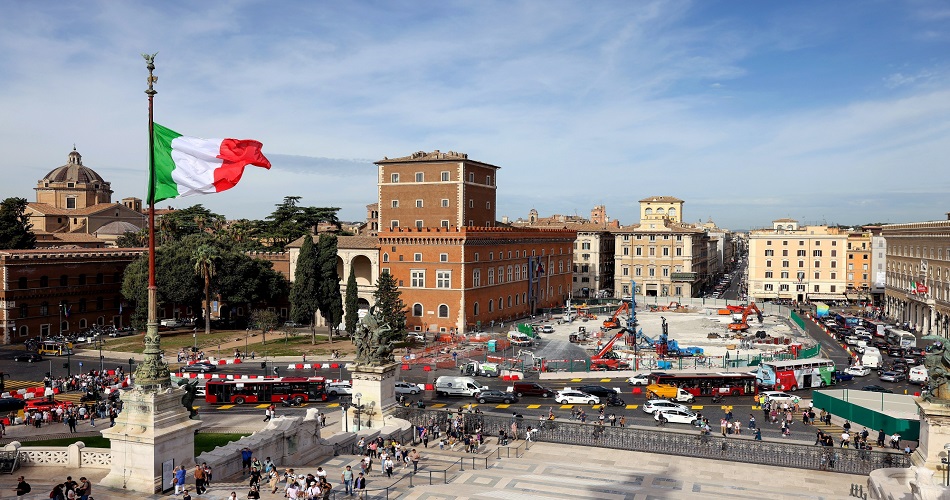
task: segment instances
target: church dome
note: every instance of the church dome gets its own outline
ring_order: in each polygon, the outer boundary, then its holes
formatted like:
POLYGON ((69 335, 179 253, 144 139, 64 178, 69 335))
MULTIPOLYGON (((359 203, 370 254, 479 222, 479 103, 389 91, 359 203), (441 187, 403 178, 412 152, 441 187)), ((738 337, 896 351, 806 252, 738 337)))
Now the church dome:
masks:
POLYGON ((82 157, 75 149, 69 153, 67 164, 56 168, 49 172, 40 182, 58 182, 95 183, 106 184, 103 178, 92 169, 82 165, 82 157))

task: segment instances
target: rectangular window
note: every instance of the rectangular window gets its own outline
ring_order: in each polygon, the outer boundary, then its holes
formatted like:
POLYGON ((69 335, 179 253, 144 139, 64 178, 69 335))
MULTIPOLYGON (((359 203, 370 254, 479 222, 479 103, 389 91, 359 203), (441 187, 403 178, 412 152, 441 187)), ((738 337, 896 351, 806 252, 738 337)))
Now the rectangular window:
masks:
POLYGON ((441 181, 444 182, 448 182, 450 179, 450 172, 446 171, 442 171, 444 172, 441 172, 441 181))
POLYGON ((397 200, 392 200, 391 204, 392 208, 398 208, 399 206, 399 201, 397 200))
POLYGON ((771 271, 766 271, 765 274, 765 278, 768 279, 772 279, 773 277, 773 272, 771 271))
POLYGON ((491 184, 492 186, 492 180, 491 176, 486 176, 486 179, 485 184, 490 186, 491 184))
POLYGON ((682 256, 682 248, 678 247, 676 250, 675 255, 678 256, 682 256))
POLYGON ((442 199, 441 202, 441 207, 445 208, 448 207, 449 207, 449 199, 442 199))
POLYGON ((415 226, 418 228, 423 228, 423 221, 421 220, 416 220, 415 222, 415 226))
POLYGON ((680 286, 676 286, 675 289, 675 295, 680 296, 682 295, 682 287, 680 286))
POLYGON ((448 220, 441 220, 440 223, 441 227, 446 228, 448 228, 450 223, 450 221, 448 220))
POLYGON ((834 293, 835 291, 836 293, 836 285, 830 285, 830 292, 834 293))
POLYGON ((821 257, 822 255, 822 251, 820 250, 814 250, 813 253, 813 257, 821 257))
POLYGON ((416 172, 418 173, 415 173, 415 182, 424 182, 424 173, 420 172, 416 172))
POLYGON ((764 290, 767 291, 773 291, 773 284, 769 283, 765 284, 764 285, 764 290))
POLYGON ((784 268, 788 268, 789 266, 789 261, 785 260, 783 260, 782 263, 782 267, 784 268))
POLYGON ((787 284, 780 284, 780 291, 788 291, 789 289, 789 285, 787 284))
POLYGON ((669 268, 665 267, 662 269, 662 273, 663 277, 669 277, 669 268))
POLYGON ((636 267, 635 270, 635 276, 642 276, 642 268, 640 267, 636 267))
MULTIPOLYGON (((623 247, 622 250, 622 255, 627 256, 629 255, 629 247, 623 247)), ((639 246, 638 249, 639 251, 639 246)))
POLYGON ((417 208, 423 208, 424 204, 422 199, 417 199, 415 202, 416 209, 417 208))
POLYGON ((774 256, 774 250, 770 249, 766 249, 765 252, 765 256, 774 256))
POLYGON ((425 270, 411 270, 411 287, 416 288, 421 288, 425 287, 425 270))
POLYGON ((801 292, 805 292, 805 285, 801 284, 797 284, 796 287, 796 291, 801 292))
POLYGON ((668 257, 669 255, 669 247, 664 247, 662 248, 663 252, 662 251, 663 256, 668 257))
POLYGON ((471 199, 469 201, 469 208, 474 208, 474 201, 475 200, 471 199))
POLYGON ((490 210, 491 208, 491 204, 490 202, 486 202, 486 209, 490 210))
POLYGON ((655 268, 650 268, 649 267, 648 272, 649 277, 655 277, 655 268))
POLYGON ((820 285, 817 285, 817 284, 813 286, 813 292, 815 292, 816 293, 820 291, 820 285))
POLYGON ((788 251, 787 249, 783 249, 782 254, 782 256, 787 257, 788 255, 788 251))
POLYGON ((474 174, 473 172, 469 172, 468 177, 468 181, 470 182, 474 182, 474 174))
POLYGON ((622 269, 622 276, 629 276, 629 268, 625 266, 622 269))
POLYGON ((446 253, 441 253, 440 256, 440 262, 448 262, 448 254, 446 253))
POLYGON ((821 263, 822 262, 817 260, 815 261, 814 262, 814 268, 819 268, 821 263))
POLYGON ((771 260, 767 260, 765 264, 765 267, 772 267, 772 262, 771 260))
POLYGON ((399 181, 399 175, 398 173, 395 173, 391 174, 391 182, 394 183, 398 183, 399 181))
POLYGON ((451 288, 451 271, 437 271, 437 288, 442 288, 446 289, 451 288))
POLYGON ((480 269, 474 269, 473 272, 473 287, 479 287, 480 285, 480 269))
MULTIPOLYGON (((642 249, 643 251, 643 247, 637 246, 639 247, 636 247, 635 255, 638 256, 642 256, 643 254, 642 249)), ((627 255, 626 253, 623 255, 627 255)))
POLYGON ((414 261, 417 262, 421 262, 422 260, 422 254, 420 253, 414 253, 414 261))
POLYGON ((837 255, 837 251, 835 250, 831 250, 831 252, 830 256, 832 257, 836 257, 837 255))
POLYGON ((820 279, 820 272, 815 272, 814 275, 814 279, 816 280, 820 279))
POLYGON ((799 257, 803 257, 807 256, 806 254, 806 250, 798 250, 797 252, 797 256, 799 257))
POLYGON ((780 275, 781 278, 784 279, 788 279, 789 277, 789 272, 787 271, 782 271, 780 275))

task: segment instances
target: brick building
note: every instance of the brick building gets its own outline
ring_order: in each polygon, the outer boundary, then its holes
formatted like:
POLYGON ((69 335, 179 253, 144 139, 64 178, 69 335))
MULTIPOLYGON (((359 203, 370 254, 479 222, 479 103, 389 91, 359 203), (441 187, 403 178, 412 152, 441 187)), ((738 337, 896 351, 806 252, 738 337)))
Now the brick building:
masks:
POLYGON ((524 317, 544 308, 563 304, 571 290, 571 262, 576 231, 560 229, 545 230, 496 227, 496 176, 500 167, 470 159, 464 153, 436 151, 429 153, 419 151, 407 157, 378 160, 378 231, 381 272, 388 272, 399 282, 403 301, 408 305, 407 324, 410 330, 443 331, 460 330, 524 317))
POLYGON ((0 327, 3 333, 2 344, 21 343, 32 337, 55 335, 60 332, 75 333, 94 325, 113 325, 120 327, 129 325, 130 308, 124 305, 121 288, 125 268, 140 255, 146 253, 146 249, 48 249, 44 250, 0 250, 0 269, 2 273, 2 287, 0 291, 0 327))

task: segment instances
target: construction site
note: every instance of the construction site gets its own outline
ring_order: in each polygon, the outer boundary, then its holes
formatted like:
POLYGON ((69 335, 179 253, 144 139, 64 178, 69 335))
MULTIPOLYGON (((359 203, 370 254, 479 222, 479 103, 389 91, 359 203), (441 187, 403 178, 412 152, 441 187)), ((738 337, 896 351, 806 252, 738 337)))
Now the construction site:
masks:
POLYGON ((815 348, 815 342, 799 330, 785 314, 765 314, 754 304, 713 307, 690 306, 672 303, 667 306, 648 305, 631 310, 631 302, 620 302, 611 314, 595 314, 585 307, 568 308, 564 312, 513 325, 504 332, 483 332, 446 338, 403 361, 407 363, 431 365, 435 368, 459 367, 463 374, 489 376, 521 375, 525 372, 573 372, 627 370, 664 370, 755 366, 762 360, 797 357, 803 350, 815 348))

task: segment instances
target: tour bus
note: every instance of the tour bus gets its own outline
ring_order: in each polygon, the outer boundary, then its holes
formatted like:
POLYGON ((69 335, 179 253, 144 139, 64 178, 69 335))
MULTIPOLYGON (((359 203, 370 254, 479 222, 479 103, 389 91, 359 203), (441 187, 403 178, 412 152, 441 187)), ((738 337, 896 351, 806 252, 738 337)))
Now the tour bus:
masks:
POLYGON ((760 386, 776 390, 789 391, 794 391, 800 388, 807 389, 832 385, 836 382, 834 377, 835 367, 834 361, 826 358, 809 358, 809 359, 763 362, 757 370, 756 377, 760 386))
POLYGON ((678 387, 695 396, 712 396, 716 395, 729 396, 757 395, 756 376, 748 373, 737 373, 721 372, 719 373, 657 373, 650 376, 654 384, 669 385, 678 387))
POLYGON ((886 328, 887 334, 887 340, 889 344, 898 346, 902 348, 911 348, 917 346, 917 338, 913 333, 893 327, 886 328))
POLYGON ((283 377, 270 379, 230 380, 209 380, 205 387, 205 399, 207 403, 241 404, 250 403, 274 403, 289 400, 298 404, 310 401, 326 401, 328 397, 326 391, 326 381, 324 377, 283 377))
POLYGON ((53 355, 57 356, 68 355, 72 355, 73 344, 69 342, 55 341, 44 341, 38 346, 37 353, 41 355, 53 355))

